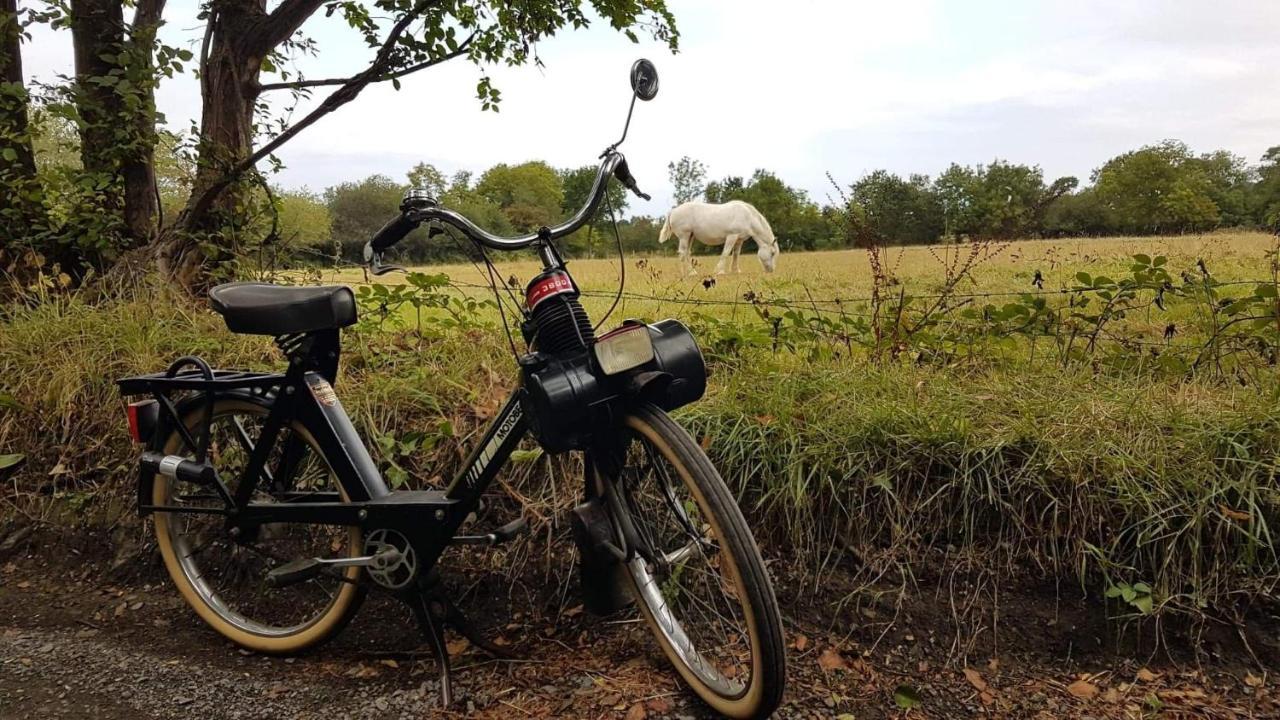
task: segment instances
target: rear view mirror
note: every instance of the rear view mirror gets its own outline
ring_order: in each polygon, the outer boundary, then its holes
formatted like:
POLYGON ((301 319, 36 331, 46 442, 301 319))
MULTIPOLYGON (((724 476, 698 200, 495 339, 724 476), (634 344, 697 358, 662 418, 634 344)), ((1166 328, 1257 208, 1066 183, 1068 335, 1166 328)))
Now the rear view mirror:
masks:
POLYGON ((638 98, 645 101, 651 100, 657 95, 659 87, 659 80, 656 68, 652 62, 646 59, 639 59, 631 67, 630 80, 634 95, 638 98))

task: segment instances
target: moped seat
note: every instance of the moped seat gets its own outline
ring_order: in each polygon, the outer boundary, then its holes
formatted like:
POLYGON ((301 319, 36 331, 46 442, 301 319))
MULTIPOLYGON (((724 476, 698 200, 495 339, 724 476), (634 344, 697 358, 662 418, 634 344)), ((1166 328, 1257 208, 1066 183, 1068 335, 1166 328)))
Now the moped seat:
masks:
POLYGON ((217 286, 210 291, 210 303, 213 309, 223 316, 229 330, 237 333, 270 335, 275 336, 339 328, 354 324, 357 314, 354 294, 347 286, 284 286, 258 282, 237 282, 217 286))

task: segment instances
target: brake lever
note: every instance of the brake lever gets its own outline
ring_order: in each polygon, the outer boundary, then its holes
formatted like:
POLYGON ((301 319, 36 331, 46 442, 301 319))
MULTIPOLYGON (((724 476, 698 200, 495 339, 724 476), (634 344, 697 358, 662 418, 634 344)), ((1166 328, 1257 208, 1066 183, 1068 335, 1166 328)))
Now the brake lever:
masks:
POLYGON ((370 243, 366 243, 363 250, 363 255, 365 263, 373 275, 378 276, 384 275, 396 271, 407 273, 407 269, 399 265, 387 264, 383 264, 382 259, 383 253, 374 252, 370 243))

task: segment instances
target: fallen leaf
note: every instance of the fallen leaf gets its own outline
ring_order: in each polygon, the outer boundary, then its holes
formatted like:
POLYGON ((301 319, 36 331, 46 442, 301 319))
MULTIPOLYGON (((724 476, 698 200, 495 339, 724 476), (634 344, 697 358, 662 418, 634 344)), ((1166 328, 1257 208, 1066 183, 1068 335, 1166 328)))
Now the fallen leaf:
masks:
POLYGON ((672 703, 667 697, 657 697, 646 702, 646 706, 648 710, 660 714, 668 713, 674 708, 672 703))
POLYGON ((1105 702, 1111 704, 1116 704, 1122 701, 1123 698, 1121 693, 1116 688, 1110 688, 1103 694, 1102 699, 1105 702))
POLYGON ((818 659, 818 664, 823 670, 828 671, 847 668, 847 660, 834 648, 829 647, 822 652, 818 659))
POLYGON ((459 638, 459 639, 447 642, 446 645, 447 652, 451 655, 455 655, 463 652, 470 646, 470 642, 465 638, 459 638))
POLYGON ((991 658, 988 663, 988 667, 990 671, 994 672, 998 671, 999 663, 998 658, 991 658))
POLYGON ((1219 504, 1219 508, 1223 515, 1230 519, 1243 522, 1250 520, 1252 516, 1248 513, 1243 512, 1232 509, 1223 504, 1219 504))
POLYGON ((1137 680, 1146 683, 1154 682, 1158 676, 1145 667, 1139 670, 1136 675, 1137 680))
POLYGON ((1099 692, 1097 686, 1085 680, 1081 679, 1074 682, 1067 686, 1067 691, 1072 695, 1077 698, 1088 700, 1097 696, 1099 692))
POLYGON ((380 661, 382 665, 394 669, 398 669, 399 665, 397 661, 393 659, 388 658, 380 661))
POLYGON ((991 706, 995 701, 995 696, 991 692, 987 691, 982 691, 979 695, 980 702, 985 706, 991 706))
POLYGON ((22 581, 16 584, 17 588, 22 589, 26 589, 31 587, 31 581, 22 581))
POLYGON ((801 652, 805 651, 809 643, 807 636, 800 634, 795 639, 793 643, 793 648, 801 652))
POLYGON ((1251 672, 1247 672, 1244 680, 1247 685, 1251 687, 1261 687, 1264 683, 1263 679, 1254 675, 1251 672))
POLYGON ((986 691, 989 688, 986 682, 978 671, 966 667, 963 671, 966 678, 971 685, 980 692, 986 691))
POLYGON ((705 451, 710 450, 713 441, 711 435, 704 435, 700 441, 700 447, 705 451))
POLYGON ((642 720, 647 717, 647 712, 644 705, 640 703, 636 703, 630 707, 625 716, 625 720, 642 720))

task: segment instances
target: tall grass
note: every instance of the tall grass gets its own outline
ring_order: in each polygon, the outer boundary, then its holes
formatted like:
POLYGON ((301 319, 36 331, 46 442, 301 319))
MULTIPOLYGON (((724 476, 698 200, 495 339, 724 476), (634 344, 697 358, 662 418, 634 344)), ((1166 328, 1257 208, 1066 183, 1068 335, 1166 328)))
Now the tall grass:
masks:
MULTIPOLYGON (((714 363, 709 397, 679 413, 730 482, 769 553, 813 573, 841 564, 871 575, 890 567, 908 569, 945 551, 978 554, 989 567, 1046 577, 1077 579, 1099 595, 1111 588, 1149 586, 1150 609, 1139 599, 1127 608, 1135 612, 1226 610, 1275 595, 1280 576, 1274 532, 1280 529, 1277 471, 1280 467, 1280 382, 1273 373, 1243 388, 1227 377, 1162 379, 1088 367, 933 366, 808 358, 748 348, 714 363)), ((178 355, 196 352, 219 366, 262 368, 281 365, 269 339, 229 334, 217 315, 158 294, 142 299, 89 304, 72 297, 6 308, 0 318, 0 453, 25 453, 30 465, 2 491, 2 512, 54 523, 102 527, 132 522, 132 456, 115 378, 160 369, 178 355)), ((515 371, 501 333, 481 328, 380 329, 375 321, 345 334, 339 396, 385 467, 405 470, 411 486, 444 481, 511 386, 515 371), (381 441, 426 437, 409 454, 381 441)), ((506 474, 507 484, 549 524, 573 501, 572 463, 522 462, 506 474)))

